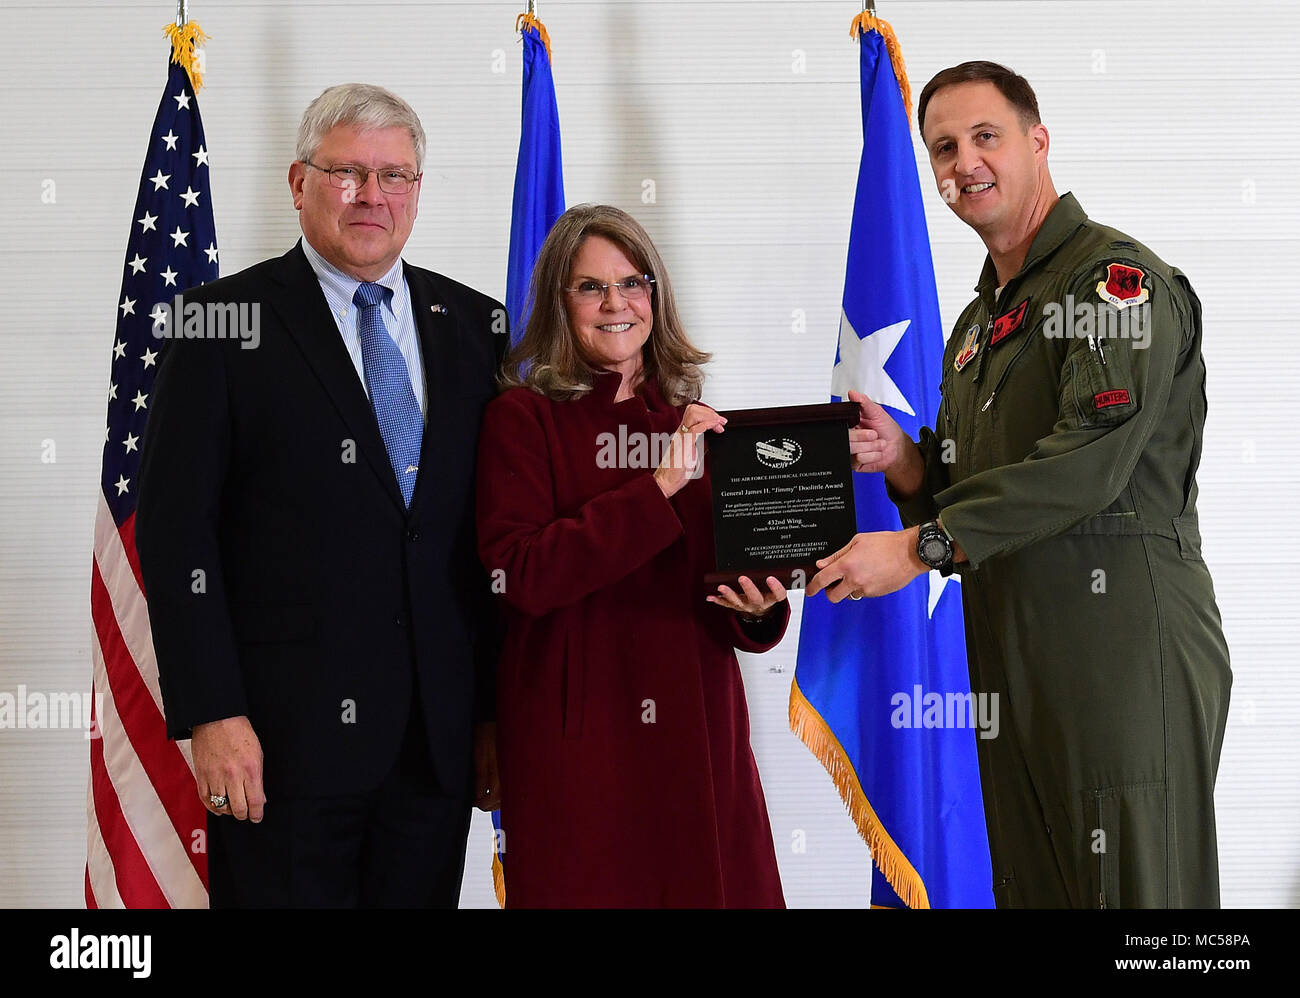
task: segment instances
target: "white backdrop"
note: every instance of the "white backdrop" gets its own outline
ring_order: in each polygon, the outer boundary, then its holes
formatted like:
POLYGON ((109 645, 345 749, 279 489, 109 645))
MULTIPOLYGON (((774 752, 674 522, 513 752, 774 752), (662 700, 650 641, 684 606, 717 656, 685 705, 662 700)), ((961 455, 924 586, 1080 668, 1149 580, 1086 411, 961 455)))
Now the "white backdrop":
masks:
MULTIPOLYGON (((1053 140, 1051 162, 1059 191, 1073 190, 1091 215, 1131 233, 1188 274, 1203 301, 1210 409, 1200 481, 1202 527, 1236 676, 1217 795, 1223 903, 1227 906, 1300 905, 1300 682, 1295 665, 1300 544, 1292 526, 1300 476, 1300 432, 1288 406, 1297 397, 1300 215, 1290 187, 1300 144, 1295 98, 1300 77, 1292 51, 1300 14, 1291 2, 1200 3, 1189 0, 880 0, 904 48, 915 93, 936 70, 973 57, 1005 61, 1034 83, 1053 140)), ((691 335, 715 355, 705 399, 720 407, 822 401, 828 394, 860 137, 857 48, 847 33, 856 2, 542 0, 539 11, 552 34, 568 202, 607 201, 633 212, 650 230, 671 270, 691 335)), ((164 81, 169 4, 0 0, 0 302, 0 692, 90 690, 89 568, 116 294, 145 145, 164 81), (41 460, 45 440, 56 442, 56 461, 41 460)), ((285 251, 299 234, 285 179, 302 108, 328 84, 359 79, 389 86, 414 103, 430 136, 421 209, 406 258, 502 297, 522 75, 513 19, 523 4, 482 2, 193 2, 190 11, 210 35, 202 105, 223 274, 285 251)), ((798 640, 795 626, 782 646, 762 658, 742 656, 758 757, 788 902, 793 906, 865 906, 870 860, 823 771, 788 731, 784 713, 798 640)), ((0 730, 0 906, 80 906, 85 852, 86 740, 79 731, 0 730)), ((950 324, 970 298, 984 249, 939 200, 920 156, 943 318, 950 324)), ((490 906, 490 825, 479 815, 471 837, 463 904, 490 906)))

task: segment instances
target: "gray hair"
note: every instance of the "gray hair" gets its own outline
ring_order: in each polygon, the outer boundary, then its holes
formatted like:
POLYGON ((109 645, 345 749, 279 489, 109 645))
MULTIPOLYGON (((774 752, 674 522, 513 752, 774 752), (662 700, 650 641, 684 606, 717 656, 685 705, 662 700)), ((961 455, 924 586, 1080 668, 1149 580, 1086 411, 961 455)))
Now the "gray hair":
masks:
POLYGON ((372 84, 346 83, 327 88, 307 108, 300 123, 295 156, 298 161, 313 159, 325 134, 338 125, 354 125, 364 129, 403 127, 409 131, 414 149, 417 173, 422 172, 426 143, 425 133, 416 113, 408 103, 387 89, 372 84))

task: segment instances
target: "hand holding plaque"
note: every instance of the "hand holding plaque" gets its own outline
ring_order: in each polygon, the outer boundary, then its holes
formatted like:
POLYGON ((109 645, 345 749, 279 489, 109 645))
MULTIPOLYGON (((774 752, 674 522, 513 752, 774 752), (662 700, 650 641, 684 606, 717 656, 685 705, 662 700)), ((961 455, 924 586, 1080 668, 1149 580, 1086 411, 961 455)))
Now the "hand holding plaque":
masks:
POLYGON ((716 570, 704 578, 711 587, 724 584, 736 590, 741 575, 759 582, 772 575, 788 588, 802 588, 817 570, 816 561, 841 549, 857 533, 848 429, 858 426, 861 411, 857 401, 816 405, 730 411, 725 413, 727 433, 712 439, 707 453, 713 500, 716 570))

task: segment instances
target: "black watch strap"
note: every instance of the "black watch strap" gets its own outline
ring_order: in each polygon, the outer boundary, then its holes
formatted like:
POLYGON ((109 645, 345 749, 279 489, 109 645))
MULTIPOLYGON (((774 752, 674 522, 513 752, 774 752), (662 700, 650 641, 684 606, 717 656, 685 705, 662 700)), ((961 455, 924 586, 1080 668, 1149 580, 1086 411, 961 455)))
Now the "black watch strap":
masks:
POLYGON ((954 544, 951 538, 936 520, 920 525, 918 530, 917 553, 919 559, 930 568, 939 571, 945 578, 954 572, 954 544))

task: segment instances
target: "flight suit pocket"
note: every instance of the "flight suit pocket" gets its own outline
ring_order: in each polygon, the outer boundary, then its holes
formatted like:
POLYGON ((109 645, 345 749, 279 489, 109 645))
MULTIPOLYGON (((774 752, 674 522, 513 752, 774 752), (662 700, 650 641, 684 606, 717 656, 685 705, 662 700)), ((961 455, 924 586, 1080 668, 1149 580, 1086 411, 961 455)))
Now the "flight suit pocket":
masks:
POLYGON ((1162 907, 1167 905, 1165 860, 1166 808, 1166 785, 1162 780, 1094 788, 1085 792, 1084 811, 1088 823, 1089 873, 1083 880, 1088 887, 1088 906, 1101 908, 1162 907))
POLYGON ((1074 371, 1071 380, 1075 406, 1082 427, 1101 427, 1117 425, 1124 422, 1138 410, 1137 399, 1129 353, 1132 348, 1128 343, 1109 342, 1104 338, 1097 338, 1087 350, 1076 353, 1072 360, 1074 371))

